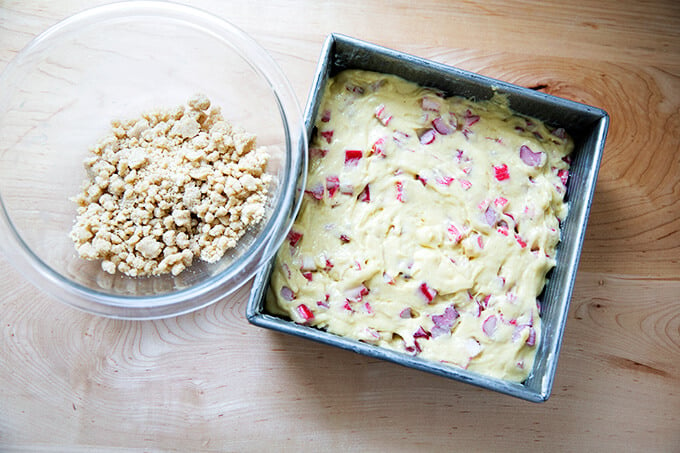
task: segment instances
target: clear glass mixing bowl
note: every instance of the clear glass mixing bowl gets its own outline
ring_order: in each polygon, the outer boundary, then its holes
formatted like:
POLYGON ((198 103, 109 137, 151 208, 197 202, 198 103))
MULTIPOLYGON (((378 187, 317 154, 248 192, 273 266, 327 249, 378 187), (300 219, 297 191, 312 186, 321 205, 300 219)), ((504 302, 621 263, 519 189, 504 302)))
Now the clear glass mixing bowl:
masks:
POLYGON ((284 238, 296 214, 306 172, 307 141, 298 101, 285 75, 262 47, 232 24, 197 9, 170 3, 140 1, 112 4, 87 10, 60 22, 36 38, 11 61, 0 77, 0 244, 8 260, 28 279, 53 297, 88 312, 111 317, 137 319, 167 317, 198 309, 225 297, 246 283, 263 264, 270 260, 284 238), (69 234, 76 217, 76 205, 69 198, 77 194, 85 176, 83 161, 90 147, 106 134, 113 119, 134 118, 150 110, 181 105, 196 92, 205 93, 215 105, 221 106, 224 118, 258 136, 258 145, 267 146, 271 155, 267 170, 273 177, 263 221, 244 236, 219 262, 210 265, 196 259, 191 267, 178 275, 137 278, 103 272, 100 263, 84 260, 77 255, 69 234))

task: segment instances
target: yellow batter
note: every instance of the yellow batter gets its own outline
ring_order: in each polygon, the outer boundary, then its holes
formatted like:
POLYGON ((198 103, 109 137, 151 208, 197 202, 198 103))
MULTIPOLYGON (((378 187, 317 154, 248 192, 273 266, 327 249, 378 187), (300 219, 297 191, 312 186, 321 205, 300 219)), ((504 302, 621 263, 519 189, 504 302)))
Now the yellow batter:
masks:
POLYGON ((499 95, 490 101, 474 102, 460 97, 444 98, 435 91, 390 75, 348 69, 330 80, 323 95, 316 124, 317 132, 310 146, 310 166, 304 202, 291 232, 277 256, 268 293, 268 310, 330 332, 503 379, 522 382, 530 373, 541 332, 538 297, 545 283, 547 273, 555 264, 555 250, 560 237, 559 222, 568 213, 563 198, 573 142, 561 129, 552 129, 535 119, 514 114, 499 95))

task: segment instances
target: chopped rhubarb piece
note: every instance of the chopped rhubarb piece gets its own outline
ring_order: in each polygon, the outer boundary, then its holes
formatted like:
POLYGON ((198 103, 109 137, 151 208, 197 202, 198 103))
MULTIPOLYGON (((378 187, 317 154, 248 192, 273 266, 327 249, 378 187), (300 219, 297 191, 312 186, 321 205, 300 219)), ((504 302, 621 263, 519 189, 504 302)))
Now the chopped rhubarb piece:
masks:
POLYGON ((422 110, 439 111, 440 106, 438 101, 437 103, 437 100, 430 98, 432 97, 424 96, 421 101, 422 110))
POLYGON ((431 335, 430 334, 430 333, 425 330, 424 330, 422 326, 421 325, 415 333, 414 331, 413 337, 414 339, 418 338, 422 338, 429 339, 431 335))
POLYGON ((561 139, 565 139, 566 137, 566 133, 565 129, 560 127, 555 129, 551 132, 554 136, 561 139))
POLYGON ((305 194, 312 196, 314 199, 318 200, 322 200, 324 195, 324 191, 325 191, 323 184, 319 183, 305 190, 305 194))
POLYGON ((317 306, 328 309, 329 307, 330 309, 329 299, 330 295, 328 294, 325 295, 325 300, 320 300, 316 302, 317 306))
POLYGON ((400 312, 399 317, 403 319, 408 319, 412 318, 412 311, 410 307, 406 307, 400 312))
POLYGON ((509 231, 507 227, 503 226, 499 226, 497 229, 497 232, 505 236, 509 236, 509 231))
POLYGON ((386 272, 383 272, 383 279, 386 284, 390 285, 394 285, 395 283, 395 281, 393 277, 386 272))
POLYGON ((527 245, 527 243, 523 240, 519 234, 515 234, 515 238, 517 242, 520 246, 521 248, 525 248, 527 245))
POLYGON ((459 179, 460 184, 463 189, 463 190, 467 190, 471 188, 472 187, 472 183, 468 180, 466 179, 459 179))
POLYGON ((418 174, 416 174, 415 177, 415 179, 419 181, 425 186, 427 185, 427 178, 424 177, 418 174))
POLYGON ((365 92, 363 87, 352 84, 347 84, 345 87, 347 91, 351 92, 355 94, 361 95, 365 92))
POLYGON ((495 210, 494 211, 490 205, 485 211, 484 216, 484 218, 486 222, 489 226, 493 226, 496 224, 497 220, 497 214, 495 210))
POLYGON ((502 181, 510 178, 509 172, 506 164, 504 164, 497 166, 493 166, 494 174, 495 178, 499 181, 502 181))
POLYGON ((454 242, 458 242, 462 240, 463 236, 462 232, 454 225, 450 224, 447 229, 448 233, 451 234, 452 238, 454 242))
POLYGON ((482 301, 482 307, 485 309, 489 307, 489 303, 491 299, 491 295, 489 294, 490 295, 486 295, 482 301))
MULTIPOLYGON (((289 266, 285 263, 283 263, 282 266, 283 271, 285 272, 288 279, 291 279, 292 277, 292 273, 289 266)), ((292 253, 292 250, 291 251, 292 253)))
POLYGON ((530 324, 516 324, 515 328, 512 335, 512 341, 516 343, 522 339, 522 334, 525 329, 528 329, 527 337, 525 343, 529 346, 534 346, 536 343, 536 331, 534 327, 530 324))
POLYGON ((344 243, 346 243, 350 242, 350 237, 346 234, 341 234, 339 237, 340 241, 344 243))
POLYGON ((487 317, 485 321, 483 322, 482 327, 483 332, 489 337, 493 337, 497 329, 497 317, 496 315, 492 315, 488 317, 487 317))
POLYGON ((421 145, 428 145, 434 142, 435 138, 436 138, 436 134, 434 129, 427 129, 420 132, 418 134, 421 145))
POLYGON ((569 175, 569 171, 565 169, 560 169, 559 171, 558 169, 557 175, 561 180, 563 185, 567 185, 569 175))
POLYGON ((329 130, 327 131, 321 131, 320 133, 322 136, 326 141, 326 142, 330 144, 331 141, 333 136, 334 131, 333 130, 329 130))
POLYGON ((498 197, 494 200, 494 204, 498 207, 502 208, 508 203, 508 199, 507 199, 503 197, 498 197))
POLYGON ((470 312, 474 317, 478 317, 481 315, 482 309, 481 304, 475 299, 472 301, 474 302, 471 306, 470 312))
POLYGON ((294 293, 290 288, 286 286, 282 286, 280 293, 281 297, 285 300, 290 301, 294 300, 296 297, 294 293))
POLYGON ((367 326, 364 330, 365 333, 368 338, 365 338, 365 341, 367 341, 371 342, 376 341, 380 339, 380 334, 375 329, 368 327, 367 326))
POLYGON ((529 334, 525 343, 529 346, 535 346, 536 342, 536 331, 534 327, 530 325, 529 330, 529 334))
POLYGON ((334 198, 333 197, 340 187, 339 178, 338 176, 327 176, 326 179, 326 189, 328 192, 330 198, 334 198))
POLYGON ((324 270, 326 271, 330 271, 334 266, 332 262, 327 258, 325 259, 325 263, 324 270))
POLYGON ((534 152, 526 145, 522 145, 520 148, 520 158, 526 165, 531 166, 537 166, 541 163, 542 159, 543 153, 539 152, 534 152))
POLYGON ((359 195, 357 199, 362 202, 369 202, 371 201, 370 196, 370 192, 369 185, 367 184, 359 195))
POLYGON ((454 178, 449 176, 444 176, 436 178, 436 182, 442 185, 444 185, 449 186, 454 180, 454 178))
POLYGON ((456 150, 456 154, 454 157, 454 161, 457 163, 461 163, 463 160, 464 155, 464 151, 460 149, 458 149, 456 150))
POLYGON ((313 276, 312 272, 303 272, 302 274, 304 278, 308 280, 308 281, 312 281, 313 277, 313 276))
POLYGON ((483 249, 484 247, 483 237, 481 235, 477 235, 477 243, 480 249, 483 249))
POLYGON ((466 127, 467 126, 471 126, 478 122, 480 120, 480 116, 476 115, 474 115, 468 108, 465 113, 464 118, 466 127))
POLYGON ((355 303, 361 301, 365 295, 369 294, 369 289, 363 284, 345 291, 344 295, 348 301, 355 303))
POLYGON ((365 310, 367 314, 373 314, 373 310, 369 302, 365 302, 364 305, 364 310, 365 310))
POLYGON ((433 315, 431 318, 435 326, 431 331, 432 338, 435 338, 444 334, 449 333, 459 315, 458 311, 457 311, 453 305, 449 305, 451 306, 446 307, 442 315, 433 315))
POLYGON ((383 138, 379 138, 372 146, 371 151, 372 149, 373 155, 374 154, 385 157, 385 139, 383 138))
POLYGON ((318 148, 310 148, 309 151, 310 157, 322 158, 326 156, 329 150, 328 149, 318 148))
POLYGON ((393 117, 387 113, 384 104, 381 104, 376 108, 375 113, 375 117, 380 121, 383 126, 387 126, 393 117))
POLYGON ((295 247, 301 239, 303 236, 303 234, 292 230, 288 233, 287 238, 289 243, 291 247, 295 247))
POLYGON ((352 312, 354 311, 350 304, 351 303, 347 300, 346 300, 344 305, 343 306, 344 309, 348 311, 352 312))
POLYGON ((410 135, 407 134, 401 131, 395 131, 393 134, 393 139, 397 144, 402 145, 407 141, 410 136, 410 135))
POLYGON ((437 290, 428 285, 427 283, 423 282, 419 287, 419 292, 424 298, 426 300, 428 304, 432 302, 436 296, 437 294, 437 290))
POLYGON ((304 271, 311 271, 316 270, 316 265, 315 261, 313 257, 309 255, 303 255, 302 257, 301 270, 304 271))
POLYGON ((303 320, 305 322, 312 320, 314 317, 313 313, 305 304, 301 304, 297 306, 296 310, 298 314, 303 320))
POLYGON ((331 114, 330 110, 326 110, 328 109, 324 110, 321 117, 321 121, 324 122, 329 122, 331 118, 331 114))
POLYGON ((363 154, 361 150, 357 150, 349 149, 345 151, 345 158, 344 162, 346 166, 356 166, 361 158, 363 154))
POLYGON ((439 134, 444 135, 448 135, 453 133, 456 129, 452 127, 441 117, 437 117, 431 122, 434 128, 439 134))
POLYGON ((400 181, 396 181, 395 186, 396 184, 396 199, 400 202, 404 203, 403 183, 400 181))
POLYGON ((340 193, 344 194, 345 195, 353 195, 354 191, 354 188, 352 184, 344 183, 343 182, 340 186, 340 193))

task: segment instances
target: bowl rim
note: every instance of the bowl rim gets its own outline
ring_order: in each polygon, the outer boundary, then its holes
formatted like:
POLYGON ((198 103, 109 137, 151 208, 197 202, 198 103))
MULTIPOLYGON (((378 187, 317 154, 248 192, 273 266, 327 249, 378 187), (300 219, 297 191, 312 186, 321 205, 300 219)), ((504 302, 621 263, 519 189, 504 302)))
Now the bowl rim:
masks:
POLYGON ((294 220, 302 199, 297 186, 305 183, 307 171, 307 138, 298 101, 290 82, 272 56, 251 37, 227 20, 197 8, 172 2, 152 0, 135 0, 117 2, 89 8, 63 19, 36 36, 9 62, 0 75, 0 99, 4 81, 12 76, 23 60, 50 43, 51 39, 75 32, 84 25, 92 25, 113 20, 130 21, 141 18, 160 17, 190 26, 229 46, 270 88, 280 114, 283 127, 285 152, 288 156, 279 186, 283 189, 269 217, 247 252, 237 258, 230 266, 213 276, 194 285, 161 295, 136 296, 132 295, 114 295, 88 287, 67 278, 43 261, 25 242, 14 225, 0 192, 0 228, 6 238, 0 245, 12 265, 33 284, 61 302, 90 313, 118 319, 156 319, 188 313, 209 305, 239 289, 270 259, 283 241, 294 220))

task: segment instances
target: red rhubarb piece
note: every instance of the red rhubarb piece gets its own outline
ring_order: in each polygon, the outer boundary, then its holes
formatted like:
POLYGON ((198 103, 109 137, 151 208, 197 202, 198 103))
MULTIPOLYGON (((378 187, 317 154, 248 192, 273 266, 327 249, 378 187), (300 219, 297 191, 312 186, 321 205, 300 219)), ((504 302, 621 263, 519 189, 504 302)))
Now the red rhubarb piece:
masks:
POLYGON ((311 148, 309 149, 310 157, 317 158, 322 158, 326 156, 328 152, 328 149, 318 148, 311 148))
POLYGON ((510 178, 509 172, 506 164, 504 164, 497 166, 493 166, 494 174, 495 178, 499 181, 502 181, 510 178))
POLYGON ((434 128, 439 134, 444 135, 448 135, 455 132, 455 128, 451 127, 442 117, 437 117, 431 122, 434 128))
POLYGON ((329 122, 331 118, 331 114, 330 110, 324 110, 323 114, 322 112, 321 121, 324 122, 329 122))
POLYGON ((488 317, 487 317, 485 321, 483 322, 482 327, 483 332, 489 337, 493 337, 497 329, 497 319, 496 315, 492 315, 488 317))
POLYGON ((350 242, 350 237, 346 234, 341 234, 339 237, 340 241, 344 243, 346 243, 350 242))
POLYGON ((558 138, 563 139, 567 138, 566 137, 566 133, 565 129, 560 127, 561 128, 557 128, 552 131, 552 135, 553 135, 558 138))
POLYGON ((415 333, 414 331, 413 337, 414 339, 419 338, 423 338, 427 339, 430 338, 430 333, 425 330, 424 330, 422 326, 421 325, 415 333))
POLYGON ((292 230, 288 233, 287 238, 291 247, 295 247, 301 239, 303 236, 303 234, 292 230))
POLYGON ((564 186, 565 185, 566 186, 568 181, 569 173, 569 171, 565 169, 560 169, 559 171, 558 169, 557 175, 561 180, 564 186))
POLYGON ((467 190, 471 188, 472 184, 469 180, 465 179, 461 179, 459 180, 461 187, 464 189, 462 190, 467 190))
POLYGON ((433 301, 437 294, 437 290, 428 285, 427 283, 423 282, 419 287, 419 292, 424 298, 427 302, 427 303, 431 303, 433 301))
POLYGON ((296 310, 298 314, 303 320, 305 322, 312 320, 314 317, 313 313, 305 304, 301 304, 296 307, 296 310))
POLYGON ((493 226, 496 224, 497 220, 497 214, 489 205, 486 210, 484 214, 484 217, 486 222, 489 226, 493 226))
POLYGON ((294 293, 290 288, 286 286, 282 286, 280 293, 281 297, 285 300, 290 301, 294 300, 296 297, 294 293))
POLYGON ((375 117, 385 126, 387 126, 393 117, 387 113, 386 109, 384 104, 381 104, 376 108, 375 113, 375 117))
POLYGON ((403 187, 403 183, 400 181, 395 182, 396 188, 396 198, 398 201, 403 203, 404 201, 403 187))
POLYGON ((324 186, 322 183, 318 183, 313 186, 308 188, 305 192, 307 194, 318 200, 322 200, 324 195, 324 186))
POLYGON ((454 180, 454 178, 449 176, 444 176, 436 178, 436 182, 442 185, 444 185, 449 186, 454 180))
POLYGON ((380 156, 385 156, 385 142, 384 138, 379 138, 372 146, 372 153, 380 156))
POLYGON ((326 179, 326 189, 328 192, 330 198, 332 198, 339 189, 340 188, 339 177, 337 176, 327 176, 326 179))
POLYGON ((498 197, 494 200, 494 204, 498 207, 502 208, 508 203, 508 199, 507 199, 503 197, 498 197))
POLYGON ((363 154, 361 150, 357 150, 349 149, 345 151, 345 158, 344 162, 346 166, 354 166, 358 165, 359 160, 361 159, 363 154))
POLYGON ((463 235, 461 231, 454 225, 450 224, 447 230, 452 237, 454 241, 454 242, 458 242, 462 239, 463 235))
POLYGON ((523 240, 519 234, 515 234, 515 238, 517 242, 520 246, 521 248, 525 248, 527 245, 527 243, 523 240))
POLYGON ((361 301, 365 295, 369 294, 369 289, 363 284, 345 291, 344 295, 348 301, 355 303, 361 301))
POLYGON ((520 158, 526 165, 533 166, 537 166, 541 163, 542 159, 542 154, 544 153, 538 152, 534 152, 526 145, 522 145, 520 148, 520 158))
POLYGON ((421 105, 423 110, 435 111, 439 111, 440 106, 438 102, 434 99, 430 97, 426 96, 424 97, 423 97, 421 101, 421 105))
POLYGON ((308 281, 312 281, 313 277, 313 276, 312 272, 303 272, 302 274, 304 278, 308 280, 308 281))
POLYGON ((412 318, 412 311, 410 307, 407 307, 401 311, 399 315, 400 318, 404 319, 408 319, 412 318))
POLYGON ((334 131, 332 130, 328 130, 330 131, 322 131, 320 132, 323 138, 330 144, 331 141, 333 136, 334 131))
POLYGON ((439 336, 444 334, 449 333, 459 315, 458 311, 457 311, 453 305, 449 305, 451 306, 446 307, 444 311, 441 315, 433 315, 431 318, 435 326, 431 331, 432 338, 435 338, 439 336))
POLYGON ((371 202, 369 185, 367 184, 362 191, 358 196, 358 200, 362 202, 371 202))
POLYGON ((428 145, 434 142, 435 138, 436 138, 436 134, 434 129, 429 129, 422 131, 424 132, 417 134, 419 135, 420 143, 424 145, 428 145))
POLYGON ((464 116, 465 124, 468 127, 475 124, 476 123, 480 120, 480 116, 472 114, 471 110, 467 109, 464 116))

